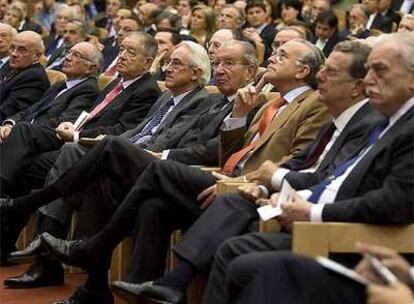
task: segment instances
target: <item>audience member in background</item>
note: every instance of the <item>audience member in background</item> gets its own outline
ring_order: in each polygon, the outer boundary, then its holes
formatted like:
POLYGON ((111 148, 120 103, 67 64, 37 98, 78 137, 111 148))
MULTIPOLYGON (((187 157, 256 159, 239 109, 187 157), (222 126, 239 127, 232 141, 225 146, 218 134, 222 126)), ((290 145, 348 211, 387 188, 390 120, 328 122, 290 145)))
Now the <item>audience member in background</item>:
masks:
POLYGON ((106 2, 105 17, 104 17, 100 19, 95 22, 95 26, 98 27, 106 29, 108 33, 108 37, 111 37, 116 35, 113 18, 114 19, 115 17, 117 12, 120 8, 124 6, 125 3, 124 0, 106 0, 106 2))
POLYGON ((179 0, 176 5, 175 7, 177 11, 178 15, 182 16, 181 17, 182 28, 186 29, 188 28, 191 21, 191 13, 192 7, 193 7, 198 4, 198 2, 194 0, 179 0))
POLYGON ((54 53, 58 48, 62 46, 64 40, 63 38, 65 27, 69 20, 75 20, 76 18, 75 12, 72 8, 65 6, 60 6, 56 11, 55 21, 49 36, 45 40, 45 56, 49 59, 52 53, 54 53))
POLYGON ((12 40, 17 33, 16 29, 15 29, 11 26, 7 24, 0 23, 0 72, 2 67, 2 66, 6 64, 10 58, 9 55, 9 50, 11 43, 12 40))
POLYGON ((410 0, 395 0, 394 2, 393 0, 392 6, 393 10, 399 12, 403 14, 414 14, 414 3, 410 0))
POLYGON ((319 14, 323 12, 328 11, 331 9, 330 1, 328 0, 313 0, 311 6, 311 11, 310 20, 309 20, 311 24, 316 25, 316 20, 319 14))
POLYGON ((336 14, 331 10, 325 11, 320 13, 316 19, 315 36, 312 42, 327 56, 331 53, 335 45, 343 39, 338 33, 338 20, 336 14))
MULTIPOLYGON (((0 142, 5 141, 15 124, 21 122, 41 124, 48 127, 56 128, 61 122, 68 121, 74 121, 82 111, 89 111, 92 104, 98 96, 99 92, 95 76, 99 73, 100 68, 102 64, 102 55, 94 45, 86 42, 81 42, 73 47, 66 56, 62 69, 68 80, 56 83, 47 90, 40 100, 28 108, 19 112, 5 120, 0 128, 0 142)), ((25 186, 19 185, 23 188, 25 186)))
POLYGON ((280 2, 281 16, 281 20, 282 21, 277 24, 276 29, 279 30, 283 28, 284 26, 288 26, 293 22, 301 19, 302 2, 298 0, 283 0, 281 1, 280 2))
POLYGON ((19 28, 21 23, 24 19, 23 11, 20 6, 16 5, 17 4, 12 3, 8 8, 3 19, 4 23, 8 24, 15 28, 17 31, 19 28))
POLYGON ((403 16, 400 23, 398 27, 398 32, 414 32, 414 15, 410 14, 407 14, 403 16))
POLYGON ((371 32, 367 28, 367 23, 369 15, 366 11, 364 6, 361 4, 356 4, 352 6, 352 7, 349 13, 348 18, 349 28, 345 29, 339 33, 344 38, 349 37, 353 37, 361 39, 365 39, 371 35, 371 32))
POLYGON ((362 4, 364 5, 365 9, 369 15, 366 28, 370 30, 373 29, 379 30, 382 32, 387 33, 391 32, 392 26, 392 20, 390 17, 381 15, 379 12, 379 4, 380 0, 362 0, 362 4))
POLYGON ((76 20, 71 20, 67 22, 65 27, 63 31, 63 44, 51 54, 47 62, 46 67, 47 69, 51 69, 61 71, 63 62, 65 58, 66 54, 72 46, 80 42, 85 41, 87 34, 88 29, 86 23, 76 20))
POLYGON ((227 1, 225 0, 211 0, 213 9, 216 15, 219 16, 221 13, 223 8, 227 5, 227 1))
POLYGON ((24 31, 28 31, 26 30, 37 32, 38 34, 42 34, 42 29, 40 25, 32 21, 28 16, 28 10, 27 5, 25 2, 21 1, 14 1, 13 4, 21 9, 23 13, 23 19, 20 24, 18 28, 18 32, 24 31))
POLYGON ((153 36, 155 35, 155 29, 153 28, 156 17, 156 16, 159 12, 159 6, 153 3, 144 3, 138 7, 138 15, 142 22, 144 27, 143 30, 147 33, 153 36))
POLYGON ((55 21, 55 16, 57 9, 63 4, 58 3, 57 4, 55 0, 42 0, 41 3, 41 10, 37 11, 36 12, 34 16, 35 21, 46 29, 46 31, 50 33, 52 29, 52 25, 55 21))
POLYGON ((0 20, 4 20, 3 19, 8 8, 11 2, 11 0, 0 0, 0 20))
POLYGON ((154 25, 157 30, 161 30, 164 29, 179 32, 181 27, 181 18, 179 15, 167 10, 164 10, 156 14, 154 25))
POLYGON ((157 80, 164 81, 166 76, 166 72, 171 55, 175 48, 181 41, 179 34, 175 32, 163 31, 158 31, 154 37, 157 42, 158 48, 157 52, 157 56, 152 65, 150 71, 153 75, 154 74, 157 80))
POLYGON ((245 29, 243 31, 243 35, 256 42, 256 44, 261 43, 264 45, 265 49, 264 54, 264 58, 268 58, 272 52, 272 43, 275 36, 276 32, 275 28, 273 24, 267 24, 268 15, 266 9, 265 3, 261 0, 253 0, 248 3, 245 9, 247 22, 245 29))
POLYGON ((30 31, 26 31, 15 35, 10 44, 9 53, 10 59, 0 68, 0 123, 5 119, 27 108, 34 103, 39 100, 44 93, 50 86, 44 67, 38 62, 44 51, 44 46, 39 34, 30 31))
POLYGON ((216 16, 211 8, 207 7, 203 5, 197 5, 192 8, 191 18, 189 26, 189 31, 190 29, 189 35, 195 38, 198 43, 205 46, 217 29, 216 20, 216 16))
POLYGON ((245 19, 244 12, 240 11, 235 7, 232 5, 225 5, 221 11, 217 18, 218 24, 218 28, 221 29, 228 29, 232 30, 239 29, 241 28, 245 21, 245 19))
POLYGON ((401 15, 394 10, 392 6, 392 0, 380 0, 379 3, 378 9, 378 13, 384 16, 389 17, 392 21, 394 23, 397 25, 398 25, 401 19, 401 15))

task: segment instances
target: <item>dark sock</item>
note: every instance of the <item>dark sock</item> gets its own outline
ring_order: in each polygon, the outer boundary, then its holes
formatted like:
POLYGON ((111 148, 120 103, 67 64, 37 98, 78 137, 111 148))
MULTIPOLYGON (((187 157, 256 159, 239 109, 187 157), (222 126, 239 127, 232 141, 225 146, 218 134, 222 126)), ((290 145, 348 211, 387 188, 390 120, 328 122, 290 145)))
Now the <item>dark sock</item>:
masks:
POLYGON ((154 281, 154 285, 159 285, 171 287, 180 291, 185 292, 188 287, 192 281, 196 273, 195 267, 186 261, 181 259, 180 259, 178 264, 176 268, 172 271, 167 273, 165 276, 158 279, 154 281))
POLYGON ((57 238, 64 239, 65 239, 67 235, 68 229, 67 225, 65 225, 54 219, 53 218, 38 212, 37 217, 37 234, 42 234, 43 232, 47 232, 57 238))
POLYGON ((109 291, 108 280, 108 271, 109 270, 104 267, 100 268, 101 267, 97 267, 93 269, 90 269, 88 272, 89 276, 85 284, 85 288, 91 291, 99 292, 100 293, 104 292, 109 291))
POLYGON ((13 199, 16 206, 16 211, 28 213, 32 213, 41 207, 60 197, 60 194, 54 186, 50 185, 38 191, 35 191, 31 194, 20 197, 13 199))

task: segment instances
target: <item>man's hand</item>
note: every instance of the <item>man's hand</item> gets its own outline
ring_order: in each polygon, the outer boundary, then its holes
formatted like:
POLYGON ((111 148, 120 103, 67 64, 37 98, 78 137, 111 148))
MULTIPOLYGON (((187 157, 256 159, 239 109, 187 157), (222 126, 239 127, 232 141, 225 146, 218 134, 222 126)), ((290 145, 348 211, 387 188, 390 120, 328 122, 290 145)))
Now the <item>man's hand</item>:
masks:
MULTIPOLYGON (((277 220, 284 226, 288 229, 291 229, 292 225, 294 221, 310 221, 310 216, 312 204, 305 200, 300 196, 296 192, 291 201, 286 202, 281 204, 282 214, 277 217, 277 220)), ((272 194, 271 200, 272 206, 276 206, 277 202, 272 194)))
POLYGON ((273 174, 279 167, 277 164, 269 160, 266 161, 260 165, 259 169, 250 173, 246 175, 247 180, 250 181, 255 181, 259 182, 265 186, 269 189, 273 188, 271 187, 271 181, 273 174))
POLYGON ((414 303, 414 298, 411 290, 405 285, 401 283, 397 283, 391 286, 373 285, 369 285, 367 289, 367 304, 410 304, 414 303))
MULTIPOLYGON (((209 187, 204 190, 197 196, 197 200, 201 202, 202 202, 201 209, 206 209, 215 199, 217 195, 217 188, 216 184, 209 187)), ((224 180, 231 179, 231 178, 225 175, 221 174, 217 172, 212 172, 212 174, 216 179, 217 180, 224 180)))
POLYGON ((263 198, 264 196, 258 185, 244 185, 238 187, 238 193, 245 198, 253 202, 256 202, 259 198, 263 198))
POLYGON ((239 89, 237 91, 233 107, 232 116, 233 117, 246 117, 251 110, 255 108, 259 101, 258 94, 255 87, 249 86, 250 87, 246 87, 239 89))
POLYGON ((0 143, 4 141, 9 135, 12 129, 12 126, 10 125, 4 125, 6 126, 1 126, 0 129, 0 143))
POLYGON ((56 129, 57 136, 64 141, 73 141, 73 135, 75 131, 74 125, 72 123, 68 122, 62 122, 56 129))
MULTIPOLYGON (((399 281, 407 285, 412 284, 412 279, 410 273, 410 266, 407 261, 400 256, 395 250, 385 247, 363 244, 358 243, 357 246, 358 250, 363 254, 370 254, 376 257, 380 260, 382 264, 395 274, 399 281)), ((362 276, 374 282, 380 283, 384 283, 382 279, 379 277, 366 258, 365 258, 356 266, 355 271, 362 276)))
POLYGON ((160 159, 162 155, 162 153, 160 152, 155 152, 148 150, 144 150, 147 152, 156 157, 160 159))
POLYGON ((257 43, 263 43, 263 41, 256 29, 252 28, 247 28, 242 31, 243 36, 244 36, 256 42, 257 43))
POLYGON ((161 63, 165 56, 167 52, 166 49, 165 51, 160 54, 160 55, 155 58, 150 68, 150 73, 153 75, 157 73, 161 66, 161 63))

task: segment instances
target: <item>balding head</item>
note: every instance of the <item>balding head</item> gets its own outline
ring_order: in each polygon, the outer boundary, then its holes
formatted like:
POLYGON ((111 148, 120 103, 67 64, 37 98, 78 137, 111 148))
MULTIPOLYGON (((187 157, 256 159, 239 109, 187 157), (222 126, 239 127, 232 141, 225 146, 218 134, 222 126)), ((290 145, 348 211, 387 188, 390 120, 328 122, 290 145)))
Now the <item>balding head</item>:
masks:
POLYGON ((10 45, 13 38, 17 33, 16 29, 15 29, 11 26, 7 24, 0 23, 0 58, 4 57, 8 55, 10 45))
POLYGON ((39 61, 40 58, 44 51, 44 47, 42 39, 40 35, 35 32, 31 31, 25 31, 18 34, 12 39, 10 49, 10 67, 13 69, 23 69, 39 61))
POLYGON ((102 67, 103 62, 103 58, 102 54, 95 45, 88 42, 80 42, 73 46, 68 53, 63 64, 62 71, 66 74, 68 79, 80 79, 94 75, 98 75, 102 67))
POLYGON ((306 39, 305 35, 301 32, 295 28, 291 27, 286 27, 279 30, 279 31, 275 36, 274 40, 272 44, 273 51, 276 51, 278 47, 279 47, 289 41, 295 39, 306 39))
POLYGON ((233 34, 233 31, 229 29, 220 29, 213 34, 209 42, 208 51, 209 57, 212 62, 214 59, 214 55, 216 51, 225 41, 229 41, 235 38, 233 34))

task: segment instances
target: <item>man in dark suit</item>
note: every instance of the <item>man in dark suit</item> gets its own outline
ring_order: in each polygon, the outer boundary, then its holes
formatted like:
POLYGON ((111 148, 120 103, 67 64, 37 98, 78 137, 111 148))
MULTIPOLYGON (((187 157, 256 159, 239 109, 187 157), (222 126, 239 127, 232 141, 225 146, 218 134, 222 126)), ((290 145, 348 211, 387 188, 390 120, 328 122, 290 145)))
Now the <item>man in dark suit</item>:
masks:
MULTIPOLYGON (((289 176, 287 168, 294 170, 303 170, 324 176, 331 173, 335 165, 345 159, 354 151, 359 141, 365 137, 367 131, 376 126, 382 117, 368 106, 362 81, 366 71, 364 65, 371 48, 356 42, 345 42, 338 45, 328 59, 325 68, 318 72, 319 86, 319 100, 325 104, 334 118, 334 122, 324 128, 314 144, 293 156, 290 160, 282 164, 284 176, 289 176)), ((216 250, 219 245, 228 238, 248 231, 249 227, 258 217, 255 204, 250 200, 255 200, 260 192, 256 189, 244 189, 246 198, 235 194, 218 197, 213 203, 186 233, 184 240, 174 249, 178 256, 186 263, 195 266, 190 272, 207 273, 216 250)), ((269 188, 275 179, 271 177, 278 167, 274 162, 266 161, 257 171, 247 174, 248 179, 261 182, 269 188)), ((179 281, 192 282, 190 278, 186 278, 187 274, 182 275, 182 270, 178 269, 169 274, 169 283, 174 276, 179 281)), ((138 285, 129 285, 122 283, 117 283, 120 289, 135 293, 142 287, 138 285)), ((165 284, 170 287, 176 286, 165 284)))
POLYGON ((42 33, 42 29, 40 25, 34 22, 28 17, 28 13, 27 4, 22 1, 14 1, 13 4, 21 9, 23 13, 23 19, 17 29, 18 29, 19 32, 26 31, 33 31, 41 35, 42 33))
POLYGON ((413 267, 401 256, 397 252, 390 248, 364 244, 356 244, 361 254, 375 256, 396 276, 398 282, 384 285, 384 280, 372 266, 367 257, 364 257, 354 270, 363 277, 373 283, 367 286, 335 272, 327 269, 313 259, 285 252, 255 252, 238 257, 230 265, 228 269, 226 286, 229 294, 226 303, 242 304, 246 303, 270 304, 285 303, 296 304, 307 303, 330 304, 341 302, 346 303, 364 304, 369 303, 385 304, 402 303, 414 303, 413 288, 414 278, 412 274, 413 267))
MULTIPOLYGON (((401 59, 402 52, 408 52, 407 60, 413 56, 412 35, 395 35, 375 46, 368 59, 367 63, 369 70, 364 80, 370 100, 370 104, 387 118, 373 131, 357 153, 349 157, 347 161, 337 165, 331 179, 325 179, 305 192, 297 192, 292 201, 284 203, 281 207, 283 212, 278 218, 281 224, 289 230, 293 221, 333 221, 356 222, 387 225, 408 224, 414 222, 413 197, 414 166, 413 161, 414 148, 411 131, 414 123, 414 94, 408 87, 412 86, 414 73, 409 67, 409 63, 401 59), (391 67, 384 74, 381 69, 384 65, 391 67), (308 197, 309 203, 302 195, 308 197)), ((291 246, 291 235, 286 233, 254 233, 231 239, 221 245, 216 254, 204 303, 225 302, 226 292, 222 284, 229 264, 239 256, 258 251, 289 250, 291 246)), ((276 200, 276 195, 270 199, 276 200)))
POLYGON ((0 23, 0 70, 4 64, 9 60, 9 50, 11 43, 12 40, 17 33, 17 32, 14 28, 7 24, 0 23))
POLYGON ((265 47, 264 58, 268 58, 272 52, 272 44, 276 31, 275 27, 271 24, 267 24, 268 15, 266 9, 265 2, 258 0, 248 2, 248 3, 245 9, 247 22, 247 26, 243 32, 246 36, 257 42, 261 40, 265 47), (260 37, 256 37, 257 33, 260 37))
POLYGON ((0 142, 6 140, 12 128, 16 123, 23 122, 41 124, 46 125, 52 128, 56 128, 61 122, 68 121, 74 121, 82 111, 89 110, 93 101, 98 97, 99 93, 95 76, 101 68, 102 62, 102 55, 95 46, 86 42, 83 42, 76 45, 71 49, 71 53, 67 56, 63 65, 63 71, 67 77, 66 81, 59 82, 49 88, 40 100, 28 108, 12 116, 5 120, 0 128, 0 142))
POLYGON ((59 153, 58 151, 65 142, 77 141, 79 137, 93 137, 103 134, 109 134, 118 135, 131 128, 143 120, 159 94, 159 89, 155 79, 149 75, 148 70, 156 53, 156 43, 151 36, 136 32, 124 39, 123 46, 118 63, 118 70, 122 77, 115 80, 104 90, 93 106, 86 120, 75 128, 74 122, 62 122, 56 129, 24 123, 17 124, 12 130, 6 142, 1 145, 3 159, 2 169, 0 173, 1 187, 3 193, 7 193, 7 186, 14 187, 18 179, 35 159, 40 157, 42 161, 36 162, 42 167, 50 168, 59 153))
POLYGON ((349 27, 343 30, 338 34, 344 39, 347 37, 355 37, 360 39, 364 39, 370 36, 371 32, 366 27, 369 15, 366 11, 364 6, 361 4, 356 4, 352 6, 352 7, 349 13, 348 18, 349 27))
POLYGON ((338 32, 338 20, 334 11, 330 10, 326 11, 320 13, 316 19, 315 36, 312 41, 318 48, 322 50, 327 58, 332 51, 335 45, 343 39, 338 32))
POLYGON ((392 22, 393 22, 392 18, 380 14, 379 9, 379 4, 380 0, 363 0, 362 2, 365 7, 366 10, 369 14, 369 16, 367 24, 367 29, 376 29, 381 31, 385 33, 390 33, 392 28, 392 22))
POLYGON ((37 33, 26 31, 16 35, 11 42, 9 55, 10 59, 0 68, 0 123, 8 117, 18 112, 27 108, 35 102, 39 100, 44 93, 50 86, 49 81, 44 68, 38 62, 43 52, 43 44, 41 38, 37 33))
MULTIPOLYGON (((163 273, 163 267, 170 233, 177 228, 187 228, 203 212, 204 204, 198 202, 196 197, 202 190, 215 184, 216 178, 209 173, 174 162, 157 162, 150 165, 136 182, 134 187, 127 196, 107 226, 97 236, 98 243, 104 239, 109 240, 98 258, 107 255, 125 235, 133 227, 136 220, 138 225, 136 260, 132 268, 134 272, 129 279, 133 282, 140 282, 155 278, 163 273), (151 255, 151 264, 147 259, 151 255), (127 210, 135 210, 127 214, 127 210), (122 221, 123 227, 119 226, 122 221)), ((294 82, 297 87, 296 94, 286 96, 292 103, 285 107, 279 114, 276 119, 272 121, 273 115, 260 113, 269 113, 269 108, 274 109, 272 101, 262 108, 255 118, 253 124, 247 133, 249 138, 260 137, 258 141, 253 144, 256 148, 248 160, 241 163, 241 167, 252 166, 270 153, 269 145, 274 146, 281 145, 276 157, 283 158, 287 146, 294 150, 299 149, 292 143, 296 139, 290 139, 284 132, 298 125, 303 126, 307 123, 296 123, 296 118, 303 116, 297 113, 302 112, 301 106, 296 106, 294 102, 311 102, 315 101, 309 94, 309 87, 303 84, 303 80, 293 80, 293 75, 289 76, 270 73, 269 77, 283 90, 283 85, 290 81, 289 88, 294 82), (290 144, 283 140, 286 135, 290 144), (258 117, 267 117, 262 120, 258 117), (282 129, 278 124, 284 125, 282 129)), ((223 84, 223 90, 229 85, 224 86, 226 78, 230 85, 236 75, 245 73, 246 66, 233 64, 242 60, 247 52, 237 44, 225 44, 215 53, 215 64, 217 84, 223 84)), ((291 61, 285 64, 296 64, 298 57, 305 56, 312 57, 313 64, 308 68, 313 71, 318 68, 323 60, 323 54, 311 44, 305 41, 296 41, 281 47, 284 51, 290 55, 291 61)), ((252 103, 247 95, 246 105, 240 96, 233 106, 232 116, 227 118, 224 123, 229 129, 229 123, 236 123, 236 130, 242 128, 246 134, 246 115, 257 102, 256 98, 252 103)), ((302 109, 306 115, 313 113, 316 117, 309 118, 309 125, 317 122, 325 114, 318 103, 318 109, 302 109)), ((249 48, 249 54, 255 54, 254 48, 248 44, 244 49, 249 48)), ((250 92, 257 98, 254 89, 250 87, 243 92, 250 92)), ((272 59, 272 72, 277 66, 276 61, 272 59)), ((303 134, 302 131, 288 131, 293 134, 303 134)), ((305 83, 313 83, 313 78, 309 77, 305 83)), ((305 128, 312 133, 311 128, 308 124, 305 128)), ((229 145, 233 145, 235 141, 227 141, 229 145)), ((234 130, 221 131, 228 132, 234 134, 234 130)), ((296 142, 303 142, 298 137, 296 142)), ((95 272, 94 280, 98 279, 95 272)), ((232 149, 225 147, 227 151, 232 149)), ((302 129, 304 133, 309 132, 302 129)))
POLYGON ((125 4, 125 1, 121 0, 106 0, 105 17, 102 18, 94 22, 96 27, 105 28, 108 32, 108 37, 116 36, 116 34, 114 24, 114 19, 118 10, 125 4))

